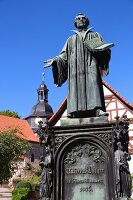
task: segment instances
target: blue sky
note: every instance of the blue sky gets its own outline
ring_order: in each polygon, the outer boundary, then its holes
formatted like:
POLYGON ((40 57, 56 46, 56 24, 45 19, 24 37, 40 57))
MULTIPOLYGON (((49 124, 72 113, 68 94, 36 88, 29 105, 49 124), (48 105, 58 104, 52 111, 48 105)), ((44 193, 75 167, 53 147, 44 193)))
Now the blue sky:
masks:
MULTIPOLYGON (((112 56, 110 64, 110 74, 103 79, 113 87, 113 88, 129 102, 133 104, 133 27, 133 0, 55 0, 0 0, 0 67, 1 71, 0 82, 0 110, 10 109, 10 110, 18 112, 21 117, 25 117, 29 115, 32 107, 37 101, 37 94, 36 90, 39 86, 42 79, 41 75, 43 68, 43 61, 58 55, 62 48, 67 38, 73 33, 70 31, 74 29, 73 20, 78 13, 81 12, 86 14, 90 20, 90 27, 94 27, 93 31, 98 31, 103 37, 106 42, 111 42, 115 43, 115 47, 112 50, 112 56)), ((57 88, 54 86, 51 67, 50 69, 45 69, 45 82, 49 90, 49 102, 55 112, 57 110, 61 103, 67 95, 67 82, 61 88, 57 88)))

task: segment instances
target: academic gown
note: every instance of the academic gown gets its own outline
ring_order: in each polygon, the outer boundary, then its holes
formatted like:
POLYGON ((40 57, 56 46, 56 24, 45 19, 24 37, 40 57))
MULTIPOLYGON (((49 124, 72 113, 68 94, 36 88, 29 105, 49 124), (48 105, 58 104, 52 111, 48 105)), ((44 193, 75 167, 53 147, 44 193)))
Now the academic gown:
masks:
POLYGON ((104 96, 103 92, 102 79, 102 74, 108 74, 108 66, 110 58, 110 50, 101 51, 97 52, 92 52, 87 49, 84 43, 85 40, 90 40, 94 37, 97 37, 103 40, 101 36, 96 32, 92 32, 91 29, 87 29, 83 38, 79 31, 73 31, 77 34, 72 35, 67 41, 62 50, 60 54, 57 58, 52 64, 53 68, 53 72, 54 82, 57 86, 61 86, 68 78, 68 88, 67 107, 67 111, 68 115, 73 113, 90 112, 99 108, 105 111, 104 96))

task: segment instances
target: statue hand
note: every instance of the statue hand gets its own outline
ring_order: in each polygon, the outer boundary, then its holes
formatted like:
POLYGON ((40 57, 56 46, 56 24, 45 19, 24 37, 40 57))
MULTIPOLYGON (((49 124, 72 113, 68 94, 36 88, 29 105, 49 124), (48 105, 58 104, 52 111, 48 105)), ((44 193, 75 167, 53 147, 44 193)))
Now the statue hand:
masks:
POLYGON ((54 57, 54 58, 44 61, 44 68, 47 68, 51 66, 56 59, 58 57, 54 57))
POLYGON ((44 68, 47 68, 51 66, 54 60, 55 59, 50 59, 46 61, 44 61, 44 68))

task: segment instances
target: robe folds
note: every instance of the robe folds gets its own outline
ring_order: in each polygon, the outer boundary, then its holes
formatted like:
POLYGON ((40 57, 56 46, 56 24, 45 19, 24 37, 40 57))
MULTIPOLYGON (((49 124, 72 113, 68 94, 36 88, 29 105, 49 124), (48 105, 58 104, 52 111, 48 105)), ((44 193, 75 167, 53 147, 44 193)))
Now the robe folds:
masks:
POLYGON ((67 105, 67 109, 68 115, 74 113, 78 113, 86 111, 92 112, 91 111, 99 108, 105 111, 104 99, 102 81, 102 74, 108 74, 108 66, 110 58, 110 49, 102 51, 96 52, 89 51, 86 47, 84 43, 85 40, 90 40, 95 37, 97 37, 103 40, 101 36, 97 32, 93 32, 88 28, 83 38, 79 31, 73 31, 77 34, 72 35, 67 41, 65 45, 60 54, 52 64, 53 68, 53 72, 54 82, 57 86, 61 86, 68 79, 68 90, 67 105))

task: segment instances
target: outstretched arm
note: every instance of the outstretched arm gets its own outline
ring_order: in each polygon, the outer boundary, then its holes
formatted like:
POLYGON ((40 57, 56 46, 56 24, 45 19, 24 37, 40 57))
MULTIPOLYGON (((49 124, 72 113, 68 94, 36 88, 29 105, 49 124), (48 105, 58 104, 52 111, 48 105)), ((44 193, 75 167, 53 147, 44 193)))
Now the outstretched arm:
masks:
POLYGON ((61 59, 65 62, 67 62, 67 52, 66 54, 67 50, 67 44, 68 40, 67 40, 60 54, 59 55, 54 57, 54 58, 44 61, 44 68, 49 68, 47 67, 53 66, 54 68, 54 63, 53 65, 54 61, 57 62, 58 62, 59 59, 61 59))
POLYGON ((57 56, 53 58, 48 60, 44 61, 44 68, 46 68, 50 67, 57 58, 57 56))

